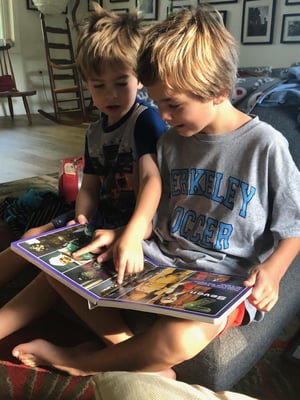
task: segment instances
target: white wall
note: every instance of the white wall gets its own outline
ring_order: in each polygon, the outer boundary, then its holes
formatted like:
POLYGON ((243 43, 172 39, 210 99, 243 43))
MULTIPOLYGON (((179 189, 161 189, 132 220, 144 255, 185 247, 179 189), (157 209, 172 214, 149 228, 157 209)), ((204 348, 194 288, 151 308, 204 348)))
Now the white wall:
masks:
MULTIPOLYGON (((52 105, 51 94, 49 90, 48 75, 41 29, 39 13, 26 8, 26 0, 13 0, 15 22, 16 30, 16 47, 12 49, 12 55, 15 68, 17 83, 19 88, 36 89, 38 94, 29 99, 32 113, 36 113, 39 107, 47 111, 52 111, 52 105)), ((287 67, 292 63, 297 61, 300 62, 300 44, 280 44, 282 14, 289 14, 300 13, 300 5, 286 6, 284 0, 277 0, 274 27, 273 44, 247 45, 240 45, 240 67, 260 66, 287 67)), ((227 10, 227 27, 240 44, 242 24, 242 20, 243 0, 238 0, 238 3, 227 3, 215 5, 220 10, 227 10)), ((64 26, 64 21, 67 15, 61 14, 62 15, 46 16, 48 25, 59 26, 64 26)), ((78 10, 78 17, 79 19, 88 12, 88 0, 82 0, 78 10)), ((167 0, 159 0, 159 18, 165 18, 166 12, 167 0)), ((22 102, 15 98, 14 103, 15 114, 25 114, 22 102)), ((8 115, 8 111, 6 99, 0 99, 0 115, 8 115)), ((115 3, 122 7, 128 7, 128 3, 115 3)), ((72 6, 74 0, 69 0, 69 10, 72 6)), ((197 0, 186 1, 180 3, 192 3, 197 0)))

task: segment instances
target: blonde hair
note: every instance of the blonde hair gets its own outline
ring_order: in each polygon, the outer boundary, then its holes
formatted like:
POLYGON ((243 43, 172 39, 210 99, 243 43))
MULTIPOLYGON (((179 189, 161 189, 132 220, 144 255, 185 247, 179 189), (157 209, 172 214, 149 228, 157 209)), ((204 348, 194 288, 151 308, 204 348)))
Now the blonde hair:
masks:
POLYGON ((192 9, 182 9, 164 21, 149 29, 140 47, 138 54, 137 77, 146 86, 150 86, 161 80, 169 89, 188 92, 200 97, 204 101, 213 99, 221 95, 230 95, 235 82, 237 73, 238 58, 237 45, 234 39, 224 26, 222 17, 216 9, 206 4, 201 4, 197 7, 192 9))
POLYGON ((94 11, 78 25, 79 35, 77 41, 76 60, 82 76, 85 80, 91 75, 98 75, 104 63, 116 65, 121 68, 127 68, 132 70, 135 74, 137 58, 137 52, 143 36, 143 28, 138 13, 117 14, 114 12, 103 9, 99 4, 93 2, 94 11))

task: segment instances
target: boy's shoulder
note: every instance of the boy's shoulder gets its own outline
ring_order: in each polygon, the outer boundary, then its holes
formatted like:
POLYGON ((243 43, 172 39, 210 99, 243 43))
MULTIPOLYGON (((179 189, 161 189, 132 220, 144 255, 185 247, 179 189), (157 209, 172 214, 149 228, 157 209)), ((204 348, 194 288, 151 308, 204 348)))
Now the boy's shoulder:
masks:
POLYGON ((93 132, 99 132, 99 130, 102 126, 102 122, 101 117, 99 114, 99 119, 96 121, 91 122, 87 127, 86 132, 87 137, 89 135, 93 132))
POLYGON ((144 86, 142 89, 138 90, 137 95, 137 101, 140 103, 147 105, 148 107, 152 107, 156 109, 157 111, 157 107, 153 100, 149 95, 146 88, 144 86))
POLYGON ((167 130, 167 124, 161 118, 157 107, 152 105, 147 102, 146 101, 137 99, 137 111, 139 115, 138 114, 137 123, 140 124, 145 124, 151 126, 156 126, 161 128, 158 128, 164 132, 167 130))

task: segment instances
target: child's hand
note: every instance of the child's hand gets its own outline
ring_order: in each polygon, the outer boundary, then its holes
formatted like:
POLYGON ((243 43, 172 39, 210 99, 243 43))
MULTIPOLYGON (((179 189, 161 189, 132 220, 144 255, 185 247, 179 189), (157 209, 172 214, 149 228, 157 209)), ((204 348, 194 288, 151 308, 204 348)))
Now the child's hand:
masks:
POLYGON ((88 223, 88 219, 82 214, 81 215, 77 215, 79 216, 75 219, 68 221, 66 225, 69 226, 77 223, 82 224, 83 224, 83 225, 88 223))
POLYGON ((144 269, 144 256, 142 247, 141 242, 131 238, 127 238, 126 236, 122 236, 115 244, 113 250, 113 255, 114 263, 117 273, 118 271, 117 281, 120 285, 123 281, 124 275, 128 275, 140 272, 144 269))
POLYGON ((248 299, 258 310, 263 311, 270 311, 276 303, 278 299, 279 293, 279 286, 280 280, 269 264, 265 263, 266 264, 261 264, 255 267, 251 272, 248 279, 244 282, 245 286, 253 286, 252 292, 248 299))
POLYGON ((80 249, 72 254, 76 257, 89 252, 95 254, 99 254, 97 258, 97 262, 102 262, 112 258, 112 245, 117 237, 117 230, 107 229, 108 230, 102 229, 98 229, 94 231, 92 241, 86 246, 80 249))

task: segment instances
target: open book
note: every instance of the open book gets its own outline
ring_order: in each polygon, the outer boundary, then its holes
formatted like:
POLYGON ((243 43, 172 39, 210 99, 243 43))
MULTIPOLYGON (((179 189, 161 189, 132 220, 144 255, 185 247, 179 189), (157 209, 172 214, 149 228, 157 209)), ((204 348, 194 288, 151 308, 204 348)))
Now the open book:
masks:
POLYGON ((122 284, 116 283, 116 274, 112 263, 99 264, 95 259, 95 255, 90 253, 83 254, 79 259, 75 259, 72 253, 90 242, 92 233, 86 225, 73 225, 47 232, 35 237, 15 241, 11 245, 12 250, 32 263, 88 300, 89 307, 105 306, 136 310, 167 315, 217 324, 245 299, 251 292, 251 287, 244 287, 242 277, 213 273, 202 270, 190 270, 169 266, 156 265, 152 260, 145 258, 144 270, 137 274, 126 276, 122 284))

